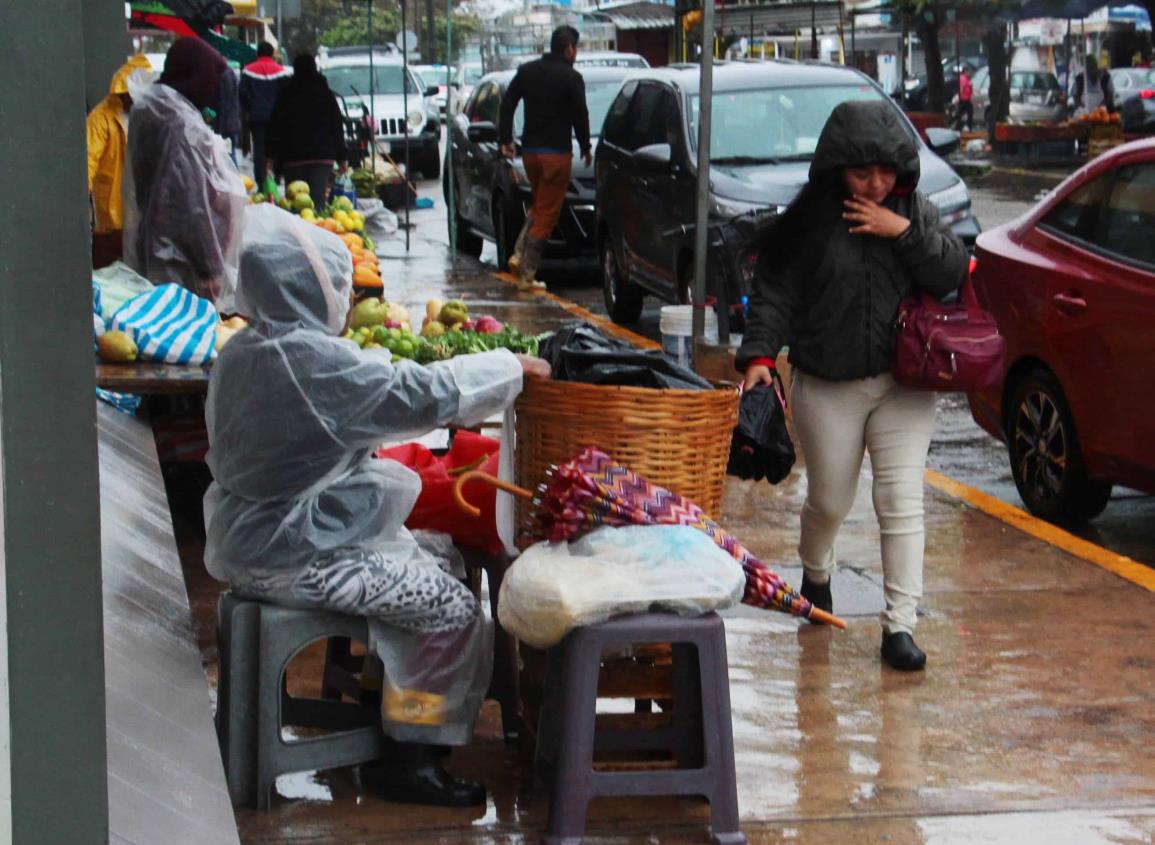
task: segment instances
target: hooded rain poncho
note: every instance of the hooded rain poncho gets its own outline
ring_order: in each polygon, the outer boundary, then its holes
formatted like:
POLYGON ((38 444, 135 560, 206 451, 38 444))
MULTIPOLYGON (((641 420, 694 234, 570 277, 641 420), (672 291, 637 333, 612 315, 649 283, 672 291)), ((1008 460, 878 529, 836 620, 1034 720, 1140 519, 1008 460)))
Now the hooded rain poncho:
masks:
POLYGON ((155 284, 175 282, 216 303, 220 311, 231 312, 247 195, 241 178, 229 155, 229 143, 215 134, 205 122, 201 109, 212 106, 225 65, 224 60, 200 39, 185 38, 171 47, 162 78, 131 111, 128 136, 127 165, 123 187, 125 214, 124 252, 126 263, 155 284))
POLYGON ((383 725, 393 739, 456 744, 467 742, 489 678, 491 631, 482 611, 465 586, 446 573, 403 526, 420 492, 419 476, 397 463, 372 457, 382 442, 406 439, 452 423, 476 425, 511 403, 521 389, 521 367, 514 356, 504 351, 462 357, 424 367, 408 361, 394 363, 386 350, 363 350, 339 336, 345 324, 351 286, 351 258, 340 239, 272 206, 251 208, 240 267, 236 307, 254 321, 223 348, 213 369, 206 410, 210 447, 208 462, 215 480, 206 497, 206 564, 211 574, 230 583, 240 594, 288 605, 325 608, 370 618, 371 649, 384 663, 383 725))
POLYGON ((124 225, 121 185, 126 153, 128 116, 121 95, 131 92, 151 82, 152 72, 147 57, 137 54, 127 61, 113 76, 108 95, 89 114, 86 121, 88 162, 88 185, 93 203, 96 233, 120 231, 124 225))

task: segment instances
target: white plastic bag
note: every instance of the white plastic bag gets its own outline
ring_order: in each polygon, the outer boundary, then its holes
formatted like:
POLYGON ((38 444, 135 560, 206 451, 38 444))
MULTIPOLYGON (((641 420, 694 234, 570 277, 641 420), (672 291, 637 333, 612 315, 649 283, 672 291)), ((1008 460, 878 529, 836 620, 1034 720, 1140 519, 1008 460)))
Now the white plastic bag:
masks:
POLYGON ((534 648, 546 648, 556 644, 573 628, 599 623, 615 615, 660 610, 691 616, 732 606, 741 600, 746 580, 740 564, 698 529, 682 526, 636 526, 620 528, 603 528, 571 543, 540 543, 526 550, 507 571, 499 594, 498 617, 503 627, 534 648))

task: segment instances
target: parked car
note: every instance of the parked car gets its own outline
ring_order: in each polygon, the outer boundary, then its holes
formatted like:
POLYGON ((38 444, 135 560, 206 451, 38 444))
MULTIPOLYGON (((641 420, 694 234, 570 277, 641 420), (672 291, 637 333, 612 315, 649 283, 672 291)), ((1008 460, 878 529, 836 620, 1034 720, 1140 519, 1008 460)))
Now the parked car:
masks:
POLYGON ((450 86, 447 103, 447 111, 456 114, 469 99, 477 82, 481 79, 485 72, 480 62, 465 62, 458 65, 455 70, 455 77, 450 86))
MULTIPOLYGON (((890 103, 919 147, 922 173, 919 187, 939 207, 943 220, 970 244, 979 232, 966 186, 953 170, 923 143, 907 119, 874 81, 857 70, 826 64, 769 61, 719 64, 714 75, 710 186, 710 293, 722 306, 718 317, 723 321, 748 292, 754 265, 759 227, 791 202, 805 182, 820 132, 836 105, 852 98, 890 103)), ((699 78, 697 69, 659 68, 631 75, 608 111, 596 157, 597 242, 607 311, 620 324, 637 321, 646 293, 671 302, 687 302, 692 277, 696 191, 699 78)), ((943 153, 958 147, 959 134, 951 130, 932 129, 927 132, 943 153)))
MULTIPOLYGON (((452 168, 446 167, 445 189, 447 198, 450 172, 455 182, 458 250, 476 257, 481 253, 483 238, 497 243, 499 268, 505 269, 531 201, 530 187, 520 157, 511 161, 502 157, 498 140, 498 122, 502 99, 515 71, 502 71, 482 77, 461 114, 451 117, 448 143, 452 148, 452 168)), ((582 163, 575 139, 573 146, 574 161, 570 187, 561 217, 548 244, 545 258, 594 256, 595 195, 593 170, 582 163)), ((585 82, 592 142, 596 150, 603 119, 629 70, 617 67, 577 67, 585 82)), ((515 141, 523 125, 523 106, 519 106, 514 119, 515 141)))
MULTIPOLYGON (((1067 115, 1067 98, 1055 73, 1042 70, 1012 70, 1009 79, 1010 95, 1009 116, 1012 121, 1019 122, 1043 121, 1048 122, 1061 122, 1067 115)), ((974 113, 989 127, 991 116, 989 67, 983 67, 972 77, 974 113)))
POLYGON ((449 87, 448 82, 449 69, 443 65, 414 65, 413 69, 421 78, 428 88, 437 88, 437 94, 432 97, 440 115, 445 116, 447 108, 449 87))
POLYGON ((1155 70, 1148 68, 1118 68, 1110 71, 1111 79, 1114 87, 1116 106, 1121 118, 1124 131, 1130 133, 1145 134, 1155 132, 1155 70))
POLYGON ((973 417, 984 429, 1007 443, 1012 474, 1027 509, 1045 519, 1062 523, 1094 518, 1106 507, 1114 483, 1155 494, 1155 400, 1150 389, 1155 380, 1155 145, 1155 138, 1123 145, 1089 163, 1061 184, 1024 217, 979 236, 973 277, 979 299, 994 315, 1009 345, 1004 376, 999 387, 969 397, 973 417))
POLYGON ((347 117, 358 119, 368 110, 374 122, 377 142, 387 142, 394 159, 402 159, 408 146, 411 169, 421 172, 426 178, 435 179, 440 176, 440 128, 435 119, 431 121, 426 106, 426 98, 436 95, 436 88, 424 88, 419 76, 409 67, 407 76, 402 61, 394 54, 374 54, 373 73, 371 78, 369 55, 365 53, 335 55, 331 52, 320 68, 331 88, 343 104, 347 117), (406 94, 408 99, 408 114, 405 108, 406 94))

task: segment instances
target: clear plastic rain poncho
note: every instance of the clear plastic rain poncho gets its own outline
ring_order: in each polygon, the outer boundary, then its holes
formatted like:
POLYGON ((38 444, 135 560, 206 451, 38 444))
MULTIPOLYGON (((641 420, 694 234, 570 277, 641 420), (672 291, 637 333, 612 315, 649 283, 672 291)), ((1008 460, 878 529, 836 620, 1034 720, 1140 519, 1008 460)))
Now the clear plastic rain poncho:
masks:
POLYGON ((216 303, 220 311, 231 312, 236 281, 243 218, 248 202, 244 183, 229 156, 228 142, 213 132, 195 106, 182 94, 166 84, 154 84, 139 101, 135 101, 130 114, 126 162, 122 186, 125 218, 124 251, 126 263, 155 284, 175 282, 216 303))
POLYGON ((393 362, 387 350, 363 350, 341 337, 349 306, 351 267, 349 253, 339 238, 267 204, 249 209, 238 284, 237 309, 254 321, 223 348, 213 369, 206 410, 210 447, 208 462, 215 480, 205 499, 208 571, 244 595, 290 605, 323 607, 370 618, 370 647, 384 662, 383 725, 397 740, 457 744, 467 742, 489 678, 492 630, 475 600, 403 526, 420 492, 419 476, 397 463, 371 457, 380 443, 411 438, 448 424, 475 425, 510 404, 521 389, 521 366, 513 355, 504 351, 462 357, 424 367, 408 361, 393 362))

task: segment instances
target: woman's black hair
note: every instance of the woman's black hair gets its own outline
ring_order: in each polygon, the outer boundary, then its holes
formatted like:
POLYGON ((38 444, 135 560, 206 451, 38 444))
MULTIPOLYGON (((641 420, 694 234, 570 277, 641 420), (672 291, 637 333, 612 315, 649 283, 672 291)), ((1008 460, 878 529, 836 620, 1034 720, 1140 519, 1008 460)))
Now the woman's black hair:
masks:
POLYGON ((777 216, 767 230, 759 250, 759 263, 767 270, 783 269, 803 257, 800 246, 822 218, 828 214, 832 203, 841 200, 841 186, 839 176, 836 172, 822 174, 806 183, 784 212, 777 216))

